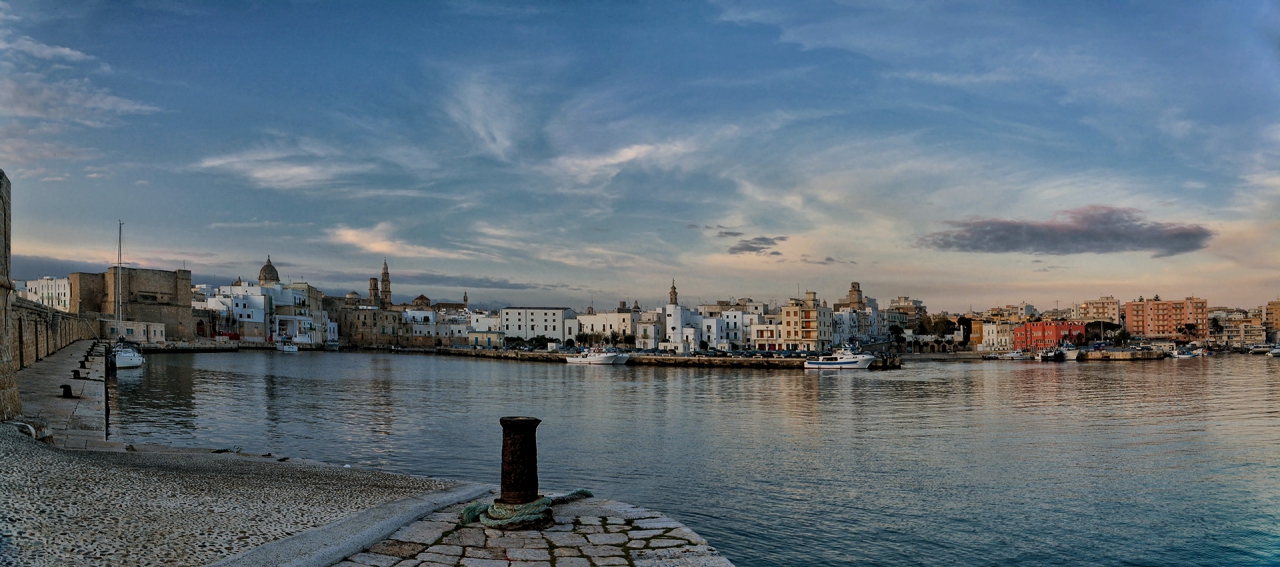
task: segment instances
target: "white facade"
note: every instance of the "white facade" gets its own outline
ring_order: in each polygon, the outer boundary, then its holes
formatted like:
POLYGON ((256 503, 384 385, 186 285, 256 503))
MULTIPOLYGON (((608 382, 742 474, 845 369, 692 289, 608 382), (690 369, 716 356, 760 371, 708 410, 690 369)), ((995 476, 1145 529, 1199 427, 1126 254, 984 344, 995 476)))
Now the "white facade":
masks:
POLYGON ((321 308, 320 301, 322 294, 314 288, 305 284, 291 284, 287 286, 276 283, 265 286, 240 283, 236 285, 219 287, 214 295, 208 296, 204 303, 209 310, 220 312, 225 320, 237 327, 243 341, 273 341, 286 338, 301 344, 323 344, 328 337, 331 328, 327 313, 321 308), (256 325, 262 329, 261 337, 248 330, 256 325))
POLYGON ((64 312, 69 310, 70 282, 69 278, 56 278, 47 276, 36 280, 28 280, 24 282, 25 292, 20 295, 24 298, 64 312))
POLYGON ((984 351, 996 352, 1013 350, 1013 334, 1014 324, 1006 322, 984 322, 982 326, 983 335, 981 343, 978 347, 979 350, 984 351))
POLYGON ((567 333, 566 320, 574 318, 574 313, 572 309, 560 307, 508 307, 501 310, 501 329, 507 337, 518 337, 524 339, 530 339, 540 336, 559 342, 573 337, 567 333))

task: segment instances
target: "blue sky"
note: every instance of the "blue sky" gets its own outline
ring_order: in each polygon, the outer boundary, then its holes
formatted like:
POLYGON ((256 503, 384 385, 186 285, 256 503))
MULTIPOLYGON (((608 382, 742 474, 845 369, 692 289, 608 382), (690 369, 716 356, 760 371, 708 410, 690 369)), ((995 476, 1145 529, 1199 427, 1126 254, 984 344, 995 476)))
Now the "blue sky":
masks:
POLYGON ((1280 295, 1280 64, 1280 11, 1274 3, 760 2, 77 3, 11 1, 0 5, 0 165, 13 181, 15 269, 37 272, 112 262, 117 218, 126 222, 127 260, 148 267, 192 269, 198 282, 252 277, 269 253, 283 275, 332 291, 363 290, 387 257, 398 297, 460 298, 464 289, 476 303, 609 304, 625 299, 657 304, 674 277, 685 299, 783 299, 807 288, 838 298, 855 279, 873 297, 919 296, 935 311, 1030 301, 1043 308, 1101 296, 1200 295, 1215 304, 1253 306, 1280 295))

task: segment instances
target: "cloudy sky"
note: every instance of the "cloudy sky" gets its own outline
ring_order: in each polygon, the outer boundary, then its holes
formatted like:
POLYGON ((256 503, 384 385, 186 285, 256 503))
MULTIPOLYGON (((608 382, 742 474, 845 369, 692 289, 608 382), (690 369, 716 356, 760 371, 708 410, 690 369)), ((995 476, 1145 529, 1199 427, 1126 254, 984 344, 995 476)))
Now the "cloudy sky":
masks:
POLYGON ((1214 304, 1254 306, 1280 295, 1280 8, 1268 2, 776 2, 676 2, 190 3, 176 2, 0 2, 0 166, 13 181, 15 278, 61 274, 114 261, 117 218, 125 222, 126 260, 146 267, 192 269, 197 282, 227 283, 238 275, 253 277, 269 253, 283 276, 334 292, 364 289, 388 258, 398 300, 418 295, 499 304, 610 305, 625 298, 655 305, 675 277, 686 301, 734 297, 781 300, 808 288, 835 299, 855 280, 882 303, 899 294, 923 298, 934 312, 1030 301, 1042 308, 1101 296, 1200 295, 1214 304))

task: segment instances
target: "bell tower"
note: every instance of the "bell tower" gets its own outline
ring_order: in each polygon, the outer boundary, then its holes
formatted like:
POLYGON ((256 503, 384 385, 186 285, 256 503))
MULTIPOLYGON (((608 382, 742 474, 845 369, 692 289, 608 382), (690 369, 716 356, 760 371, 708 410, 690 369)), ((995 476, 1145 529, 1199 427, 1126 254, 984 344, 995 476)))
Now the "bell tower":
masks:
POLYGON ((388 266, 385 257, 381 275, 381 298, 383 305, 387 306, 391 305, 391 284, 388 266))
POLYGON ((376 278, 369 278, 369 296, 368 301, 370 306, 376 306, 379 304, 378 287, 378 283, 376 278))
POLYGON ((677 291, 674 278, 669 293, 669 305, 678 305, 678 295, 677 291))

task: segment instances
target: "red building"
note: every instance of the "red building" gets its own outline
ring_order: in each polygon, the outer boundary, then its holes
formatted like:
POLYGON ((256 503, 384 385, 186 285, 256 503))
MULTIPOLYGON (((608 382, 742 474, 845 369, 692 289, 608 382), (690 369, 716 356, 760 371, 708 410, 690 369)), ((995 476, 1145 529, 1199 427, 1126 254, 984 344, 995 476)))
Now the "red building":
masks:
POLYGON ((1085 333, 1085 325, 1080 322, 1058 321, 1042 321, 1026 323, 1017 327, 1013 330, 1014 348, 1024 350, 1040 350, 1055 347, 1064 342, 1074 342, 1076 335, 1085 333))

